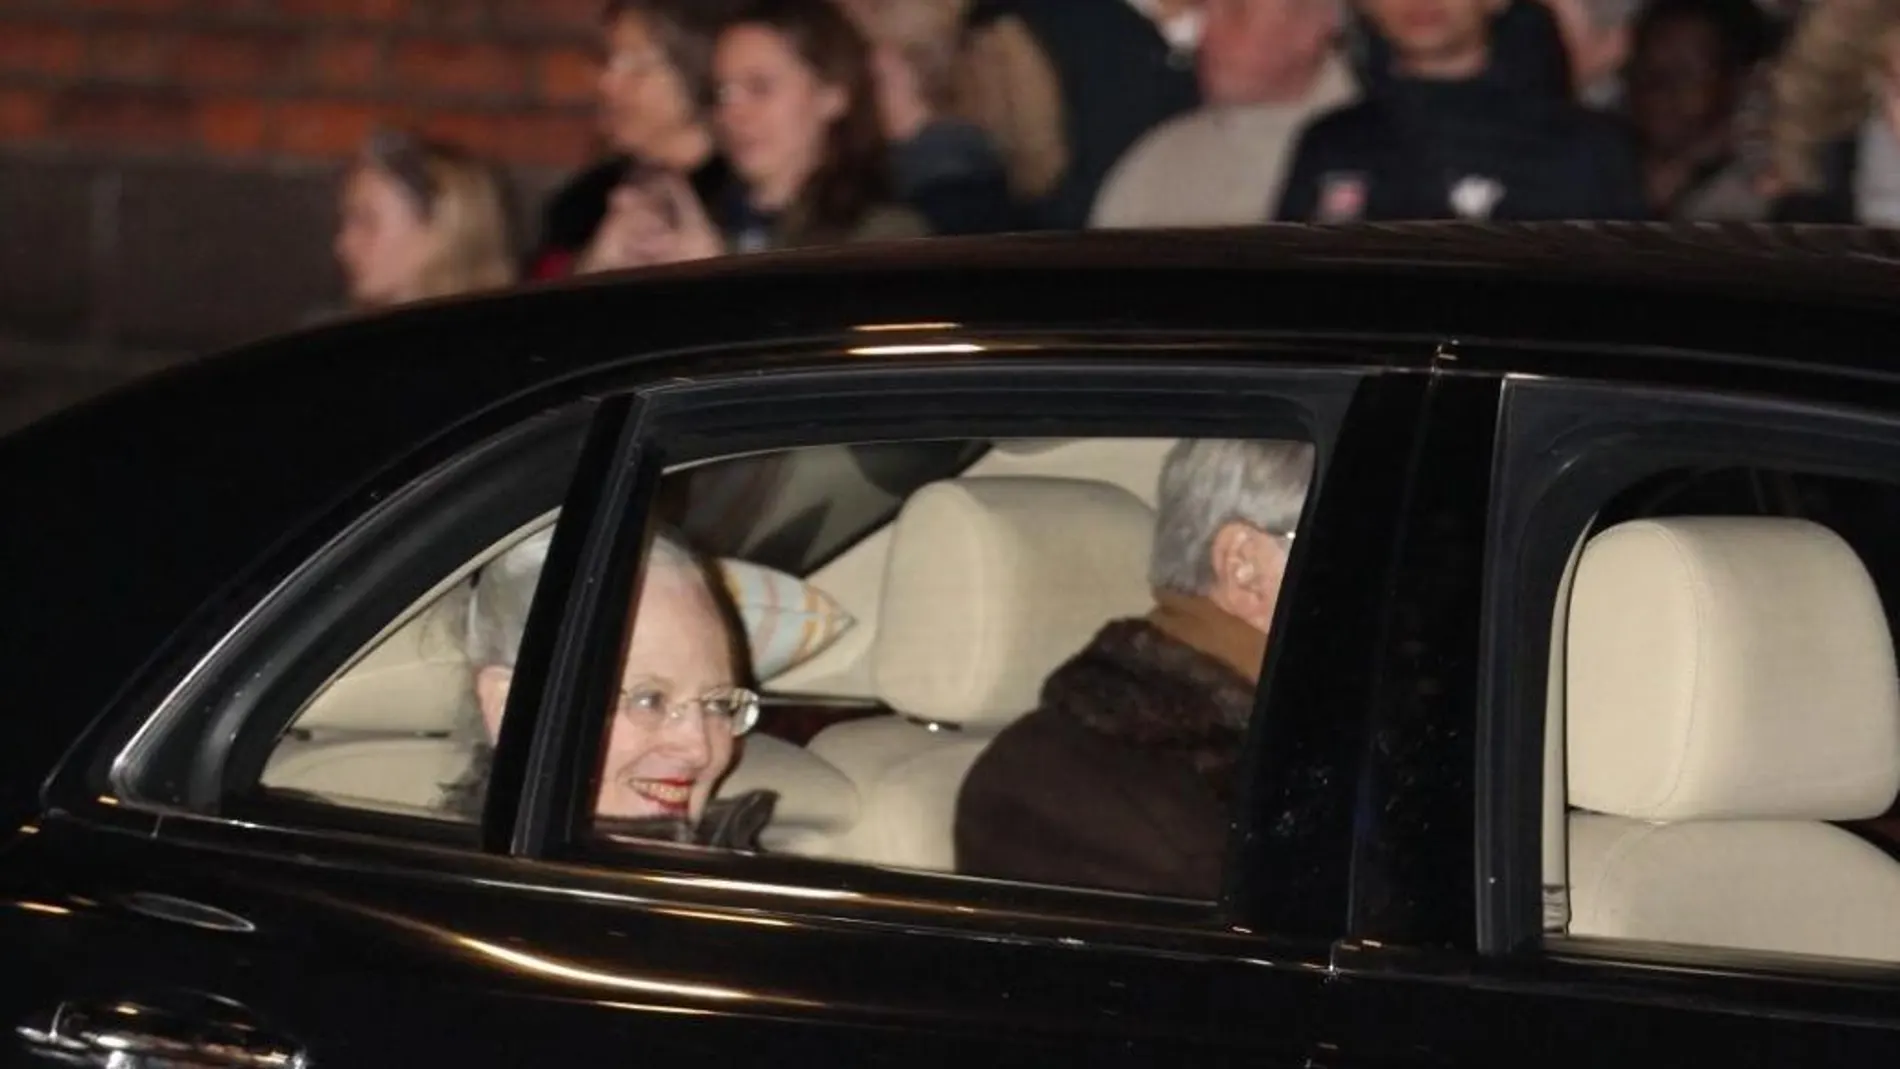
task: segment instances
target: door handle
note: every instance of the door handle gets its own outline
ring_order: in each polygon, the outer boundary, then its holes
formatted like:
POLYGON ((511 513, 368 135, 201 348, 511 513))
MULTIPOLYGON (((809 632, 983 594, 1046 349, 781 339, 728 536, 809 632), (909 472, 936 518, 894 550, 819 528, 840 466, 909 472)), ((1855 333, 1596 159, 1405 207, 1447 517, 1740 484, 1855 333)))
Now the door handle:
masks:
MULTIPOLYGON (((23 1025, 16 1030, 29 1051, 54 1064, 96 1067, 100 1069, 308 1069, 308 1061, 300 1047, 264 1033, 248 1022, 212 1019, 226 1014, 204 1015, 134 1001, 91 1003, 66 1002, 41 1022, 23 1025)), ((226 1012, 242 1009, 218 998, 208 1005, 224 1005, 226 1012)))

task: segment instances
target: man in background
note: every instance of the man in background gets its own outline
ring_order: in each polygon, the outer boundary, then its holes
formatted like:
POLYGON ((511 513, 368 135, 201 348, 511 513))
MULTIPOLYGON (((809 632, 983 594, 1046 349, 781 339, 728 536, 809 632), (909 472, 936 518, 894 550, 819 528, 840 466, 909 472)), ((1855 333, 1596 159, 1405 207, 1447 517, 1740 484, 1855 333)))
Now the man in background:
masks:
POLYGON ((1268 219, 1277 203, 1297 135, 1313 117, 1351 102, 1357 91, 1348 64, 1336 49, 1343 13, 1340 0, 1207 0, 1197 70, 1204 106, 1168 122, 1147 134, 1115 165, 1095 203, 1090 225, 1097 228, 1245 225, 1268 219))
POLYGON ((1324 222, 1431 219, 1498 220, 1630 220, 1648 217, 1633 147, 1613 121, 1575 104, 1565 79, 1550 77, 1568 64, 1559 44, 1550 54, 1512 54, 1500 47, 1512 39, 1495 36, 1494 20, 1505 10, 1505 0, 1363 0, 1363 12, 1390 50, 1382 76, 1369 87, 1365 101, 1317 120, 1302 136, 1277 216, 1283 220, 1324 222), (1547 85, 1563 87, 1554 92, 1529 88, 1547 85))

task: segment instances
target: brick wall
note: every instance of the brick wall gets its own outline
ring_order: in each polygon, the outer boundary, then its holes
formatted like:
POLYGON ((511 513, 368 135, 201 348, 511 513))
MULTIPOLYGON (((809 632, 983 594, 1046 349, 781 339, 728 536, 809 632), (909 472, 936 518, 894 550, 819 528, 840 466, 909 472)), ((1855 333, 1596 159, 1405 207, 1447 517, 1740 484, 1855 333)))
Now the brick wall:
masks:
POLYGON ((567 167, 589 151, 594 135, 589 113, 594 71, 591 51, 600 5, 598 0, 0 0, 0 136, 10 147, 35 146, 196 155, 223 160, 336 160, 348 154, 376 122, 414 124, 512 165, 567 167))
POLYGON ((24 366, 37 383, 64 370, 91 387, 179 358, 293 326, 336 297, 339 283, 329 256, 335 184, 341 164, 377 123, 404 124, 460 143, 507 167, 526 234, 527 210, 557 176, 589 159, 595 149, 591 104, 599 0, 0 0, 0 413, 24 366))

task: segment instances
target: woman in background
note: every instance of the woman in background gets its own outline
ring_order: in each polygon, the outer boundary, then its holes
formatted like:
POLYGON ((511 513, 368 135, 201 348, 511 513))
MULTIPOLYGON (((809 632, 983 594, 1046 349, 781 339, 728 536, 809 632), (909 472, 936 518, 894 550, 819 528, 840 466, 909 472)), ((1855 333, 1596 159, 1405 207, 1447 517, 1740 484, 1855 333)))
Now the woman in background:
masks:
POLYGON ((961 4, 948 0, 844 0, 844 5, 858 23, 870 43, 880 113, 889 147, 896 197, 922 215, 936 234, 978 234, 1009 230, 1013 208, 1003 161, 982 128, 951 116, 957 62, 962 37, 961 4))
POLYGON ((867 42, 833 0, 755 0, 737 12, 720 34, 714 56, 717 134, 737 180, 719 202, 707 206, 679 176, 660 172, 616 191, 591 264, 601 267, 676 262, 735 252, 922 236, 930 232, 922 217, 895 203, 867 42))
POLYGON ((1771 212, 1771 221, 1900 226, 1900 3, 1895 0, 1830 0, 1814 4, 1800 23, 1772 75, 1774 105, 1768 129, 1773 177, 1783 195, 1771 212))
POLYGON ((460 150, 396 130, 375 134, 345 176, 340 197, 340 225, 332 248, 345 276, 350 303, 357 307, 375 307, 508 285, 516 279, 500 183, 490 169, 460 150))
POLYGON ((594 242, 615 189, 654 170, 682 175, 703 203, 716 203, 730 180, 730 171, 717 149, 709 117, 713 96, 711 72, 712 51, 726 0, 609 0, 602 21, 604 58, 597 84, 600 129, 611 155, 570 180, 551 197, 544 211, 538 247, 530 256, 528 272, 531 278, 556 278, 570 273, 594 242))

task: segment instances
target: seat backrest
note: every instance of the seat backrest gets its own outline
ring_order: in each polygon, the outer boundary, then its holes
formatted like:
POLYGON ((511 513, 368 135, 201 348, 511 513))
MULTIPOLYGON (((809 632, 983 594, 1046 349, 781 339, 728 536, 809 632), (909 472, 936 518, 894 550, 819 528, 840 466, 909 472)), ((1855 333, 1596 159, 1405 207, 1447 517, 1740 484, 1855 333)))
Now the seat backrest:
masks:
POLYGON ((950 869, 956 796, 964 775, 990 736, 1037 705, 1043 680, 1113 619, 1143 612, 1152 604, 1146 576, 1154 522, 1152 510, 1125 489, 1096 481, 1035 477, 974 477, 934 483, 913 494, 895 522, 871 658, 878 697, 902 716, 839 724, 820 733, 810 747, 853 779, 863 800, 863 818, 840 846, 841 856, 906 867, 950 869))
POLYGON ((468 744, 445 738, 409 737, 358 738, 308 741, 287 740, 274 750, 259 782, 263 787, 312 793, 343 806, 401 813, 442 814, 445 790, 466 772, 474 751, 468 744))
POLYGON ((1858 556, 1837 534, 1806 520, 1768 517, 1702 517, 1626 522, 1595 536, 1582 552, 1571 594, 1566 657, 1565 748, 1569 817, 1570 934, 1807 954, 1900 960, 1900 863, 1829 822, 1868 818, 1886 811, 1900 787, 1900 687, 1891 637, 1877 592, 1858 556))
POLYGON ((295 728, 320 736, 328 732, 455 733, 479 724, 473 710, 472 673, 464 647, 471 586, 461 582, 382 639, 320 691, 294 722, 295 728))
POLYGON ((799 745, 773 736, 756 733, 744 737, 738 761, 719 786, 717 797, 728 798, 758 789, 772 790, 778 796, 770 826, 761 834, 761 844, 767 851, 825 856, 825 844, 854 825, 860 817, 860 803, 855 785, 830 764, 799 745))

